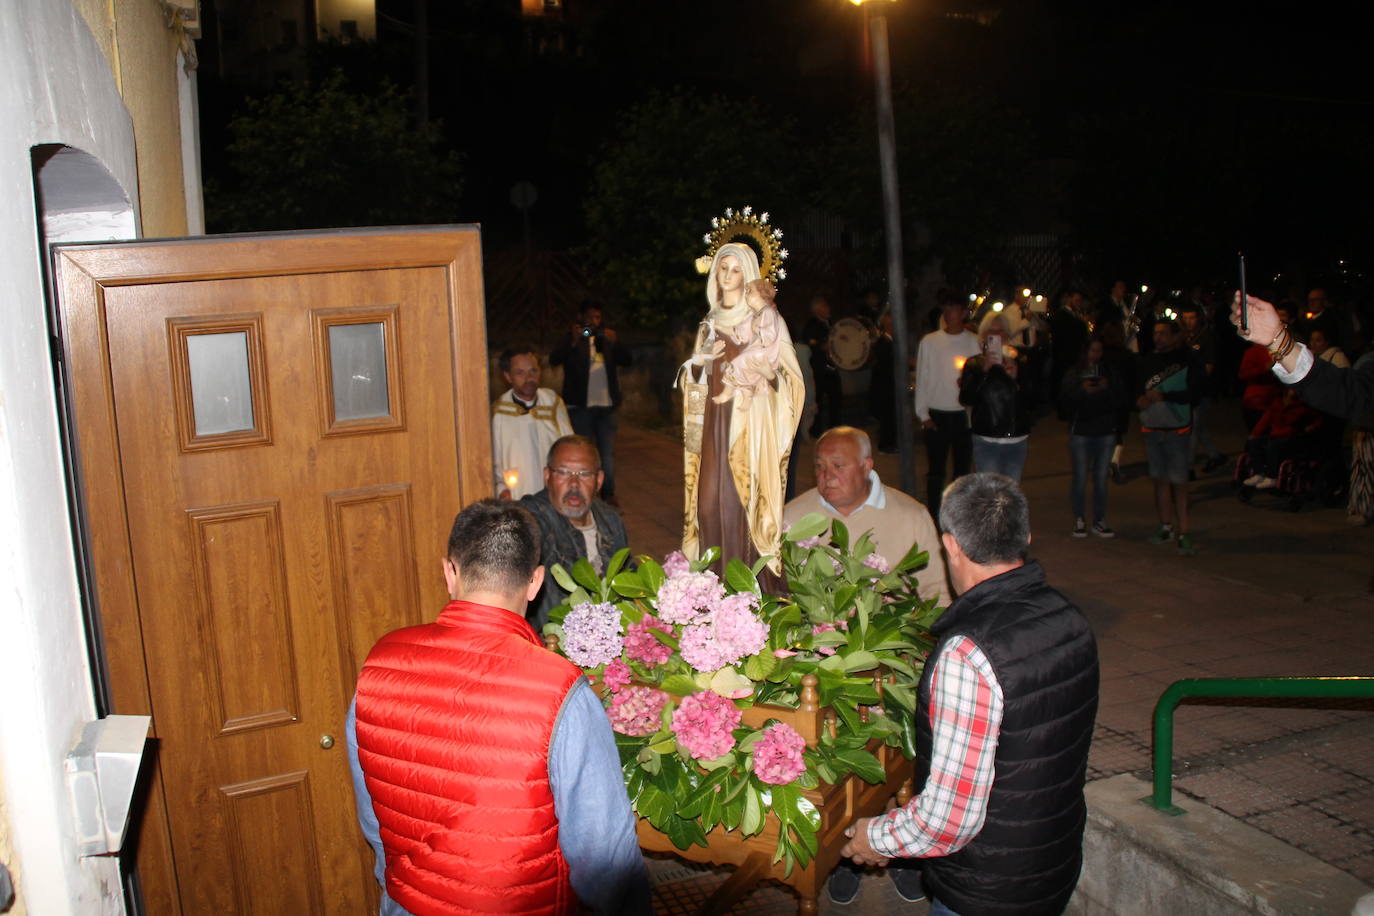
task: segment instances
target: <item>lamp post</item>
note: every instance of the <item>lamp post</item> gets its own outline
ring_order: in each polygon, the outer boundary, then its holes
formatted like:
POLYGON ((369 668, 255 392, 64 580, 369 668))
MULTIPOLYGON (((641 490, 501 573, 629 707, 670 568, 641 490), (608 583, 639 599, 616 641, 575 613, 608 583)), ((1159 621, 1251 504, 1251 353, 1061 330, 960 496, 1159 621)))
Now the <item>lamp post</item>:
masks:
MULTIPOLYGON (((897 431, 901 473, 901 490, 915 497, 915 464, 913 446, 913 402, 907 390, 907 368, 909 359, 907 314, 904 295, 903 251, 895 143, 895 129, 891 91, 889 44, 886 18, 882 13, 866 9, 875 80, 878 138, 883 194, 889 288, 888 299, 893 318, 897 431)), ((866 0, 849 0, 856 5, 862 5, 866 0)))

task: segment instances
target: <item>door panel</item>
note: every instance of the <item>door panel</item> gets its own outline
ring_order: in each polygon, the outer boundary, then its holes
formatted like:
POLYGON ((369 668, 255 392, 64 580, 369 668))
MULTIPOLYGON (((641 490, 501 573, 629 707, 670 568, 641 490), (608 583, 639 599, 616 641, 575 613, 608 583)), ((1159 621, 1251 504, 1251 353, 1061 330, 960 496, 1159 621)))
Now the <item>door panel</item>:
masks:
POLYGON ((358 668, 376 638, 391 629, 433 618, 446 599, 438 567, 451 519, 463 503, 484 495, 489 465, 485 350, 475 232, 455 230, 365 236, 285 236, 266 247, 259 238, 61 249, 58 268, 92 554, 118 712, 152 712, 165 819, 148 818, 140 853, 154 872, 164 856, 175 862, 176 887, 153 893, 152 912, 363 913, 376 907, 370 857, 356 826, 343 737, 344 718, 358 668))

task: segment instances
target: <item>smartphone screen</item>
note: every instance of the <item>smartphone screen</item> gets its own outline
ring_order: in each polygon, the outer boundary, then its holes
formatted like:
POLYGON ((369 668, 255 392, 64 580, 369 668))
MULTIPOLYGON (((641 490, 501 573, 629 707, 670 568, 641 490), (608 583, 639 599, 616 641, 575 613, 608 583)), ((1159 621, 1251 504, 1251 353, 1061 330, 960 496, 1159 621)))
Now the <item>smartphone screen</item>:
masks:
POLYGON ((1002 341, 1001 335, 994 335, 987 336, 985 343, 985 355, 987 360, 991 363, 1001 363, 1003 358, 1002 341))

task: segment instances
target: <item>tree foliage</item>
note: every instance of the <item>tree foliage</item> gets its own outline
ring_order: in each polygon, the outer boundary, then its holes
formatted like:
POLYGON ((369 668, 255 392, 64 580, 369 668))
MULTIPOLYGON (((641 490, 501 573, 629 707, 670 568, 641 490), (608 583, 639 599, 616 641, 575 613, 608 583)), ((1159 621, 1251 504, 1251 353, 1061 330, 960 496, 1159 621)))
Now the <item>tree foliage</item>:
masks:
POLYGON ((694 260, 704 253, 703 234, 710 230, 710 219, 728 207, 750 206, 782 215, 787 207, 796 205, 796 145, 791 125, 772 116, 757 103, 721 97, 702 98, 680 91, 656 94, 622 114, 611 139, 601 150, 585 205, 588 242, 584 253, 631 323, 651 328, 698 316, 704 308, 704 281, 694 268, 694 260))
MULTIPOLYGON (((894 112, 904 247, 912 264, 938 255, 950 276, 968 273, 988 248, 1023 228, 1021 221, 1026 164, 1030 159, 1030 132, 1018 114, 988 97, 936 87, 901 87, 894 90, 894 112)), ((812 163, 820 206, 844 217, 862 243, 857 256, 876 260, 883 257, 882 189, 876 135, 876 118, 871 104, 859 108, 812 163)))
POLYGON ((455 220, 462 186, 459 155, 442 147, 439 125, 414 126, 405 96, 390 84, 368 94, 352 91, 337 71, 317 85, 289 84, 267 95, 248 100, 244 110, 230 121, 229 163, 235 179, 226 184, 207 184, 207 219, 216 232, 429 223, 455 220))

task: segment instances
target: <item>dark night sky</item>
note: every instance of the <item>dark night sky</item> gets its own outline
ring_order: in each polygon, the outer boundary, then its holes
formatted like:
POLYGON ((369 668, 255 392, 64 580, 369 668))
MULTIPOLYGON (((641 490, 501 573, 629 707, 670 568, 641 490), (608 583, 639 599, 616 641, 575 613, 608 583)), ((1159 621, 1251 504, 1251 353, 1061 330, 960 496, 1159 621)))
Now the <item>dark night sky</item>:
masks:
MULTIPOLYGON (((1363 252, 1371 240, 1369 213, 1374 197, 1366 161, 1374 131, 1374 86, 1365 59, 1367 27, 1355 3, 1055 2, 1048 0, 902 0, 884 4, 891 26, 896 84, 951 87, 991 97, 1018 111, 1029 130, 1028 156, 1074 176, 1073 189, 1032 189, 1045 225, 1018 227, 1095 238, 1095 257, 1117 265, 1168 259, 1188 271, 1241 244, 1285 268, 1363 252), (988 25, 963 17, 997 12, 988 25)), ((797 123, 802 144, 818 143, 872 93, 869 76, 861 70, 862 12, 842 0, 567 0, 569 53, 536 53, 511 0, 456 0, 431 4, 431 99, 449 139, 466 157, 465 219, 480 220, 494 244, 514 238, 519 223, 507 197, 513 181, 528 177, 540 188, 537 229, 541 244, 555 248, 578 244, 589 169, 613 134, 616 114, 658 88, 755 98, 797 123)), ((412 81, 410 40, 396 24, 413 22, 414 0, 380 0, 380 69, 405 86, 412 81)), ((203 114, 209 136, 225 115, 211 86, 203 114)), ((999 124, 988 124, 988 143, 999 143, 999 124)))

